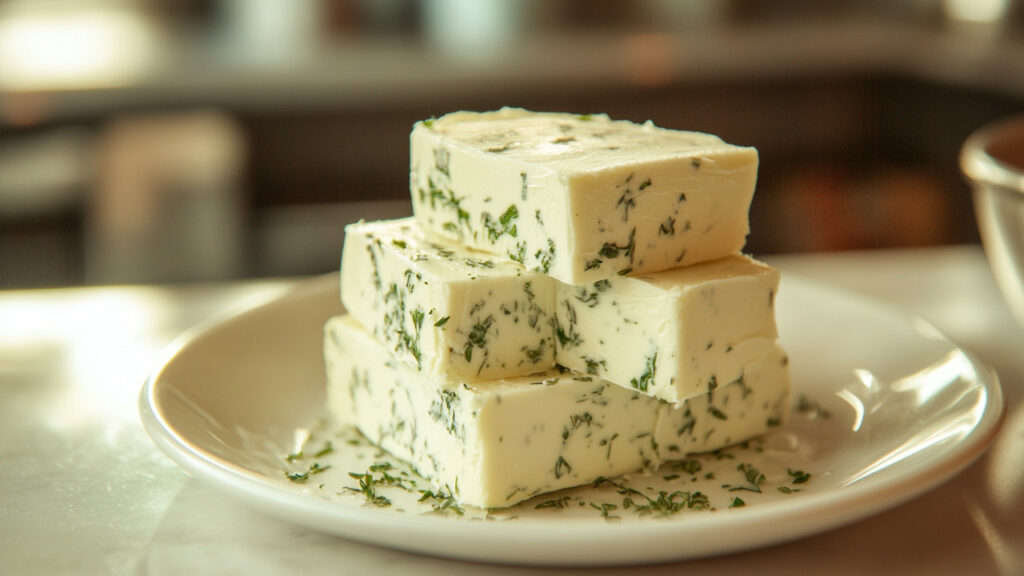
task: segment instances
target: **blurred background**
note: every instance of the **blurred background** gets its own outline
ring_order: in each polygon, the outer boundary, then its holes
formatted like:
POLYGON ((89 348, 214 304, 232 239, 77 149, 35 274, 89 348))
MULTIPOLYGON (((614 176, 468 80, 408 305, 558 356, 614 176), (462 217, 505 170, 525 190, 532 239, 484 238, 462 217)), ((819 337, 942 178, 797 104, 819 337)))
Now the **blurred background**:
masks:
POLYGON ((322 273, 337 268, 345 222, 408 215, 408 133, 414 121, 459 109, 488 110, 510 105, 548 111, 593 112, 675 128, 712 132, 733 143, 756 146, 762 159, 747 251, 760 254, 978 242, 971 201, 956 164, 961 142, 979 125, 1024 109, 1024 0, 775 0, 342 0, 0 0, 0 288, 146 282, 163 283, 322 273))

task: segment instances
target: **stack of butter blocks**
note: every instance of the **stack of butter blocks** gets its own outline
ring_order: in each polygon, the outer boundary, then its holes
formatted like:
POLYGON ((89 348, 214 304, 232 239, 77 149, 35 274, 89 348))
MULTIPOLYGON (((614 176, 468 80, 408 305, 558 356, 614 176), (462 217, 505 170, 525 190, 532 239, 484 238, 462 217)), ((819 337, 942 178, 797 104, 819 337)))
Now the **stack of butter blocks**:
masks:
POLYGON ((508 507, 536 495, 623 474, 653 470, 662 463, 747 440, 783 423, 788 415, 789 379, 786 354, 778 343, 774 306, 780 276, 775 269, 741 254, 749 228, 748 213, 756 181, 757 151, 728 144, 716 137, 594 117, 507 109, 487 113, 456 113, 416 124, 411 135, 411 188, 414 218, 348 225, 341 268, 341 296, 349 315, 329 319, 325 331, 329 410, 339 422, 354 425, 369 440, 414 467, 427 480, 469 506, 508 507))

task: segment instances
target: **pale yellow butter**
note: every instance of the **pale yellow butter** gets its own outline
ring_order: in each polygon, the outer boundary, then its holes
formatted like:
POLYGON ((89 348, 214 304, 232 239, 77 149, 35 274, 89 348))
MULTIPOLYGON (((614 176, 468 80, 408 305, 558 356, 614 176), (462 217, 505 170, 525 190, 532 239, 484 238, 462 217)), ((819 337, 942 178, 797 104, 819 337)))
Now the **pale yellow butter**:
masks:
POLYGON ((569 284, 582 284, 613 276, 648 273, 715 259, 741 251, 749 230, 748 215, 756 181, 758 160, 756 149, 728 144, 713 135, 662 129, 652 125, 610 120, 607 116, 540 113, 508 108, 488 113, 459 112, 416 124, 411 135, 411 194, 415 216, 432 231, 472 247, 508 257, 569 284))
POLYGON ((468 383, 430 378, 394 358, 349 315, 330 319, 325 328, 325 355, 328 383, 328 410, 338 422, 355 427, 372 442, 411 465, 438 489, 449 491, 462 503, 482 507, 507 507, 535 495, 659 466, 664 461, 679 459, 692 452, 717 449, 760 434, 783 423, 787 416, 789 381, 784 351, 776 347, 768 358, 747 367, 742 381, 691 399, 677 407, 585 374, 551 372, 531 377, 468 383))
POLYGON ((718 260, 636 277, 616 277, 581 286, 557 285, 556 325, 557 359, 560 364, 677 404, 695 395, 710 391, 740 379, 746 367, 765 358, 773 349, 778 336, 774 303, 780 276, 776 269, 745 256, 729 256, 718 260))
POLYGON ((474 251, 445 240, 427 237, 412 218, 397 220, 352 224, 347 227, 341 270, 341 297, 346 309, 393 353, 394 357, 431 376, 475 380, 509 377, 544 371, 554 366, 553 315, 554 281, 505 259, 474 251))

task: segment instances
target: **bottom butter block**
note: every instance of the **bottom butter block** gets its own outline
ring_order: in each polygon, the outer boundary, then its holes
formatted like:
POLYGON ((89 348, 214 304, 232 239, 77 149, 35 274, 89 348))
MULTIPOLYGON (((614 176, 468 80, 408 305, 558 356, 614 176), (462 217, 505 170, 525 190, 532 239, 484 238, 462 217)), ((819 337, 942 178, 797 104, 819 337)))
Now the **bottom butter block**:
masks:
POLYGON ((789 379, 786 355, 779 346, 767 359, 748 366, 739 380, 675 406, 591 376, 554 370, 540 375, 471 383, 436 381, 399 362, 351 317, 338 315, 325 325, 325 358, 328 382, 328 410, 339 423, 353 425, 372 442, 409 464, 438 489, 451 492, 460 503, 482 507, 507 507, 536 495, 628 473, 655 469, 663 462, 682 458, 691 453, 717 449, 751 438, 783 423, 788 414, 789 379))

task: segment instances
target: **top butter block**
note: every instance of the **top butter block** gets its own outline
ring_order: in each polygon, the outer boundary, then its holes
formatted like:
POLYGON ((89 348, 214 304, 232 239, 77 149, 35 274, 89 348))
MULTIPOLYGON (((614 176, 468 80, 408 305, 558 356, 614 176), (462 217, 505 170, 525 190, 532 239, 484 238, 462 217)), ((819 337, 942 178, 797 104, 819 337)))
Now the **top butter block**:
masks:
POLYGON ((583 284, 618 275, 646 274, 719 258, 742 251, 749 229, 748 214, 756 182, 758 158, 755 148, 731 145, 712 135, 663 129, 652 125, 610 120, 607 116, 532 112, 507 107, 497 112, 459 112, 415 124, 411 136, 411 191, 414 214, 421 224, 438 234, 480 250, 504 256, 568 284, 583 284))

